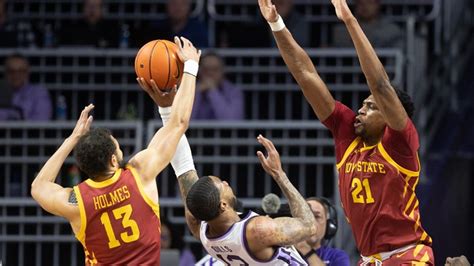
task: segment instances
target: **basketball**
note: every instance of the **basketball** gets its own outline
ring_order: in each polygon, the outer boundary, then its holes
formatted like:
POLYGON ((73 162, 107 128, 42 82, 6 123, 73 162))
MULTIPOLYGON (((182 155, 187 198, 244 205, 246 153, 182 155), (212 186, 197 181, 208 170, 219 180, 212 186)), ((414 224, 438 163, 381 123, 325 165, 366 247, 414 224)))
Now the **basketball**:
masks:
POLYGON ((174 43, 166 40, 153 40, 142 46, 138 52, 135 59, 135 71, 137 76, 145 79, 146 82, 151 86, 150 80, 153 79, 160 90, 165 91, 171 89, 180 82, 183 71, 183 64, 180 60, 177 54, 178 50, 178 46, 174 43))

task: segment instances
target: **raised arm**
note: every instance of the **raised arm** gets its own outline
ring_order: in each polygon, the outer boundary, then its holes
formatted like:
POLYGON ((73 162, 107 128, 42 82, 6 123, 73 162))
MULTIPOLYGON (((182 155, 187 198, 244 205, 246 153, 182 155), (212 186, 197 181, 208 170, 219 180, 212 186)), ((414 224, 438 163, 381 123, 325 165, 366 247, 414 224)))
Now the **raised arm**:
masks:
POLYGON ((200 225, 201 221, 194 217, 189 210, 186 204, 186 199, 189 191, 193 184, 198 180, 198 176, 196 170, 190 170, 178 176, 178 180, 181 197, 183 201, 185 209, 185 216, 188 227, 191 232, 196 239, 200 241, 200 225))
POLYGON ((295 40, 289 31, 284 25, 282 20, 271 0, 258 0, 258 2, 262 15, 270 25, 275 25, 276 28, 272 27, 273 34, 280 52, 287 66, 301 88, 307 100, 320 121, 324 121, 334 110, 335 102, 326 85, 321 78, 315 68, 311 60, 307 54, 295 40))
POLYGON ((260 135, 256 138, 266 149, 269 156, 265 157, 262 152, 258 151, 257 155, 265 171, 270 174, 282 190, 289 202, 291 212, 293 217, 285 217, 273 219, 266 216, 260 216, 251 220, 248 226, 247 235, 257 239, 249 243, 250 248, 255 252, 277 245, 290 245, 295 244, 303 240, 316 233, 317 227, 315 219, 308 204, 298 191, 292 184, 282 169, 279 155, 272 142, 260 135))
POLYGON ((408 116, 393 87, 391 86, 389 78, 373 47, 362 30, 357 20, 353 15, 348 6, 346 0, 332 0, 338 18, 344 22, 348 30, 356 49, 362 70, 366 78, 370 90, 375 99, 377 105, 384 117, 389 127, 396 130, 401 130, 405 128, 407 122, 408 116))
POLYGON ((72 190, 71 188, 65 188, 60 185, 55 183, 55 181, 64 162, 72 150, 73 150, 81 136, 88 132, 93 119, 88 113, 95 107, 91 104, 84 108, 71 135, 65 139, 63 143, 44 165, 32 183, 31 188, 32 197, 39 203, 41 207, 50 213, 70 219, 71 217, 71 206, 67 204, 69 196, 72 190))
MULTIPOLYGON (((136 168, 144 183, 153 182, 157 175, 168 165, 176 150, 178 142, 188 127, 194 99, 196 75, 201 51, 196 49, 190 41, 183 37, 179 39, 175 36, 175 42, 179 47, 179 59, 184 62, 184 71, 181 83, 179 89, 176 94, 176 99, 171 109, 171 115, 168 123, 161 128, 154 136, 146 149, 138 153, 130 160, 130 164, 136 168)), ((148 93, 153 98, 161 93, 153 82, 151 87, 141 81, 140 84, 148 93)))
MULTIPOLYGON (((181 196, 185 209, 185 216, 188 227, 195 238, 199 240, 200 238, 199 233, 200 221, 194 217, 188 209, 186 203, 186 199, 189 191, 193 184, 198 180, 198 176, 194 164, 190 146, 185 134, 183 134, 177 146, 175 154, 171 160, 171 164, 178 180, 181 196)), ((166 125, 170 119, 171 113, 171 108, 170 106, 173 100, 173 95, 169 95, 168 101, 164 102, 157 98, 152 98, 159 107, 159 111, 163 124, 166 125)))

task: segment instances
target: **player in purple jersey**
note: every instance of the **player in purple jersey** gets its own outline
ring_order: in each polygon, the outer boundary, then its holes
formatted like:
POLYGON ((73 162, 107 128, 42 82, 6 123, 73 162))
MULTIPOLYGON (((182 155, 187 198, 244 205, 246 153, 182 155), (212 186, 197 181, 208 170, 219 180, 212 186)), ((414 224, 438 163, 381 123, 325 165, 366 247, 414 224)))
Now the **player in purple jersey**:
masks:
MULTIPOLYGON (((214 176, 206 176, 199 178, 196 172, 189 143, 183 134, 171 163, 177 177, 182 197, 185 204, 185 215, 188 226, 193 235, 202 242, 208 253, 229 265, 308 265, 292 245, 297 243, 316 233, 317 224, 309 206, 289 180, 282 168, 279 155, 272 142, 260 135, 256 140, 266 148, 267 157, 260 150, 257 155, 265 171, 272 176, 288 199, 293 217, 285 217, 273 219, 267 216, 260 216, 252 212, 239 216, 235 209, 237 200, 228 183, 214 176)), ((171 107, 159 107, 159 113, 165 126, 171 116, 171 107)), ((173 102, 174 94, 169 94, 169 102, 173 102)), ((158 103, 159 99, 152 96, 153 100, 158 103)))

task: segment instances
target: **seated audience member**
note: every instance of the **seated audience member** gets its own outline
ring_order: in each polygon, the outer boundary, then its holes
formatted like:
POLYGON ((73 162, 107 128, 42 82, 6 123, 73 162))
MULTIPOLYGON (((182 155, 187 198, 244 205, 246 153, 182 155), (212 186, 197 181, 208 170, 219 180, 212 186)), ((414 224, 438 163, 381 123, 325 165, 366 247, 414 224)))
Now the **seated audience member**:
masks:
MULTIPOLYGON (((294 9, 294 0, 272 0, 278 12, 282 17, 284 21, 286 26, 291 32, 295 40, 303 47, 310 45, 310 27, 309 22, 305 20, 305 17, 294 9)), ((276 47, 276 44, 273 37, 269 39, 272 41, 272 46, 276 47)))
POLYGON ((173 40, 174 36, 182 36, 192 41, 196 47, 205 48, 209 46, 208 41, 208 30, 206 25, 197 18, 191 18, 191 0, 168 0, 166 7, 167 18, 152 23, 150 27, 150 34, 153 34, 147 39, 160 39, 173 40))
POLYGON ((201 57, 200 66, 200 71, 198 76, 195 101, 193 108, 192 119, 221 120, 239 120, 244 118, 243 94, 242 90, 234 85, 225 78, 225 68, 223 60, 217 53, 210 52, 201 57))
POLYGON ((43 120, 50 120, 52 116, 52 105, 49 93, 44 87, 30 84, 29 81, 29 64, 27 59, 23 56, 19 54, 15 54, 8 56, 5 60, 5 81, 0 89, 1 95, 0 120, 34 120, 38 121, 43 120))
POLYGON ((86 46, 103 48, 118 47, 120 32, 117 23, 105 20, 103 16, 103 10, 104 8, 102 0, 84 0, 83 11, 83 17, 79 20, 66 25, 60 30, 59 39, 59 44, 63 46, 86 46))
MULTIPOLYGON (((337 212, 333 205, 327 199, 318 197, 311 197, 306 200, 315 218, 318 228, 316 234, 310 236, 305 240, 295 245, 296 248, 306 262, 310 265, 350 266, 349 256, 345 251, 327 246, 329 242, 335 235, 338 227, 337 212)), ((271 197, 271 193, 262 198, 262 208, 255 211, 263 215, 267 215, 272 218, 293 216, 292 215, 288 204, 281 204, 279 198, 275 195, 271 197)))
POLYGON ((0 0, 0 47, 33 47, 37 46, 37 32, 31 23, 24 21, 13 21, 8 18, 6 4, 7 0, 0 0))
POLYGON ((195 258, 193 254, 190 249, 184 246, 183 240, 179 234, 175 231, 173 225, 165 218, 162 216, 160 220, 161 224, 161 249, 176 249, 180 251, 179 266, 190 266, 195 264, 195 258))
MULTIPOLYGON (((383 0, 355 0, 355 15, 359 22, 361 27, 374 47, 391 47, 404 48, 404 35, 402 30, 395 24, 391 22, 380 14, 381 2, 383 0)), ((333 46, 338 47, 354 47, 351 39, 344 24, 339 23, 333 27, 332 36, 333 46)))
POLYGON ((448 266, 468 266, 472 265, 470 263, 464 255, 457 257, 447 257, 446 260, 445 265, 448 266))
POLYGON ((320 265, 339 266, 349 266, 350 264, 349 257, 347 253, 341 250, 327 246, 327 242, 336 234, 338 225, 337 218, 337 213, 335 208, 327 199, 315 197, 311 197, 306 199, 315 217, 318 228, 317 233, 306 240, 296 245, 296 247, 304 259, 311 265, 318 265, 318 261, 320 265))

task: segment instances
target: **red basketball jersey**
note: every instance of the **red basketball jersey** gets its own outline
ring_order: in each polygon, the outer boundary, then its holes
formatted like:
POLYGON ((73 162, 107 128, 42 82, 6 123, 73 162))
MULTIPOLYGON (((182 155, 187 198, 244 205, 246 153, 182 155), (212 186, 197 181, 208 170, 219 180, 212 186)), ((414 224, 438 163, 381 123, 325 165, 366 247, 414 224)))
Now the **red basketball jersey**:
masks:
POLYGON ((340 102, 336 102, 335 110, 324 123, 332 132, 335 140, 337 165, 339 173, 339 188, 341 200, 346 217, 351 225, 355 238, 357 246, 362 255, 367 256, 389 251, 412 244, 421 243, 431 246, 431 239, 421 226, 419 208, 419 202, 415 194, 415 189, 418 183, 420 167, 417 152, 419 146, 417 132, 410 119, 404 131, 396 131, 386 127, 382 140, 374 146, 367 146, 354 132, 354 126, 355 116, 354 112, 340 102))
POLYGON ((135 169, 129 167, 117 170, 113 177, 103 182, 95 182, 89 179, 74 187, 80 209, 81 221, 81 227, 76 237, 83 245, 86 257, 86 265, 126 265, 134 264, 159 265, 160 255, 160 229, 159 206, 144 193, 141 181, 135 169))

